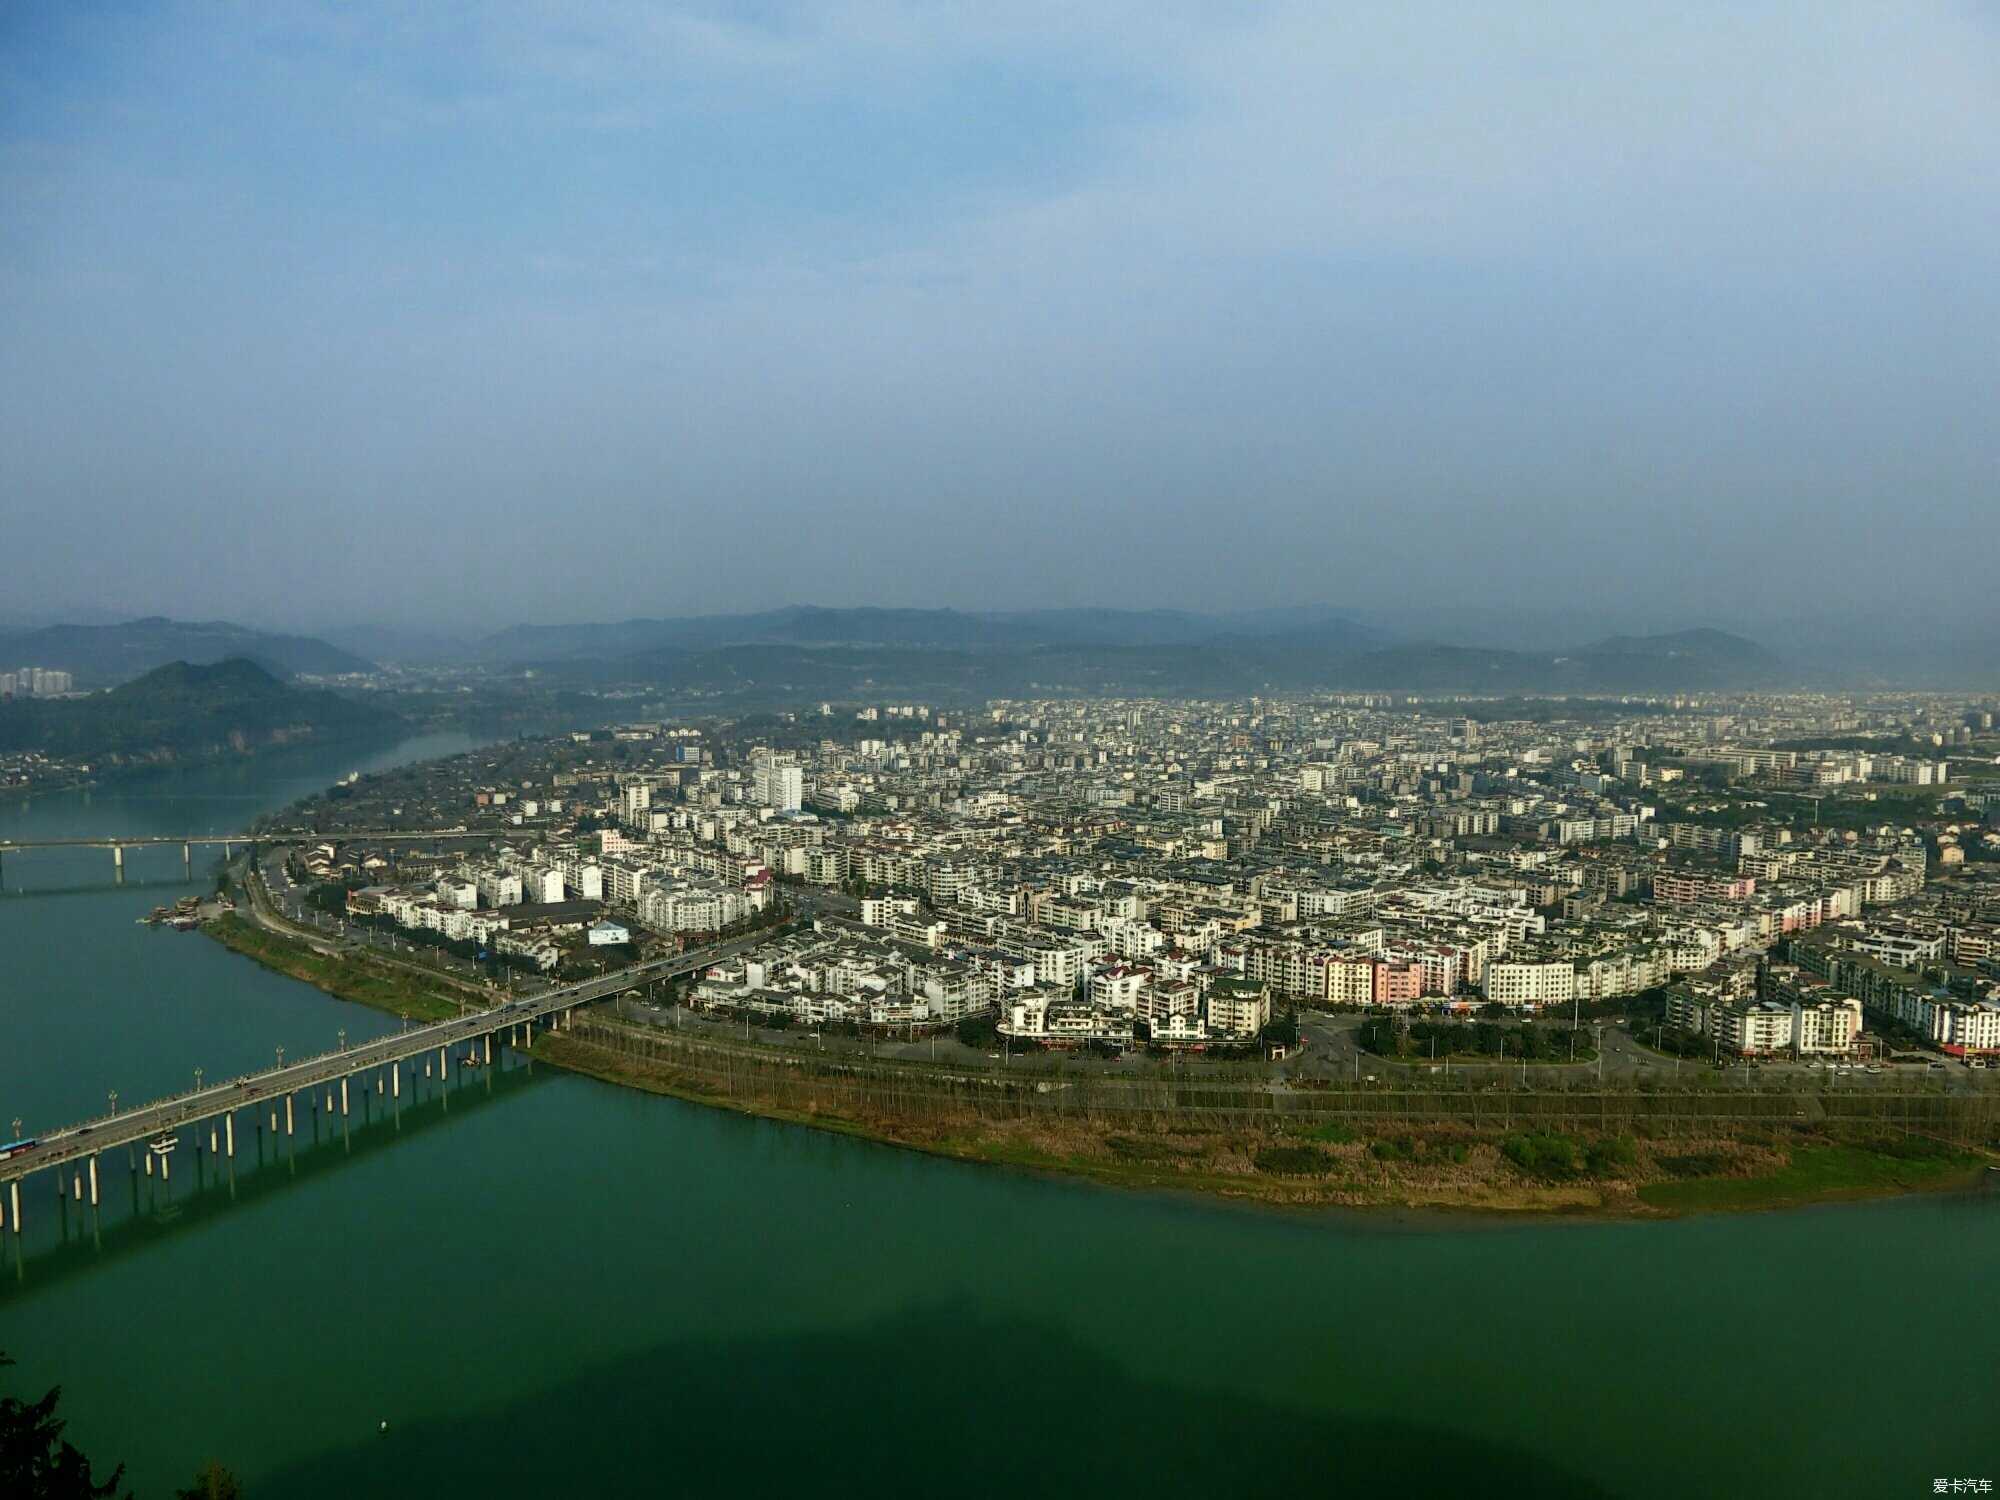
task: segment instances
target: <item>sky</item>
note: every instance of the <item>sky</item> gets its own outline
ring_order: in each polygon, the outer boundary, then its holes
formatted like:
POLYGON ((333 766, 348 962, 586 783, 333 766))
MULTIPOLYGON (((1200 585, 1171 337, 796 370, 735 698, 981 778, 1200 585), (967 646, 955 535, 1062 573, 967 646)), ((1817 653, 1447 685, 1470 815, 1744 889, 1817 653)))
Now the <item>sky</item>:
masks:
POLYGON ((365 622, 455 629, 818 604, 1579 611, 1657 624, 2000 612, 2000 5, 1991 0, 1228 3, 634 3, 630 0, 8 2, 0 26, 0 614, 161 613, 299 628, 365 622))

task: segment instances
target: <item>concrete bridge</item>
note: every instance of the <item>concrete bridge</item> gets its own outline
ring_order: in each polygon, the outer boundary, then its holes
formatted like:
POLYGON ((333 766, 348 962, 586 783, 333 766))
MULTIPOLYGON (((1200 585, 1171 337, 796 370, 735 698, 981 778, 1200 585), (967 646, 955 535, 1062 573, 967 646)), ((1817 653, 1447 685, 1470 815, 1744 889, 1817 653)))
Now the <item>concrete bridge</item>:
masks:
POLYGON ((305 832, 284 832, 21 839, 0 838, 0 878, 4 878, 4 860, 7 853, 41 849, 92 848, 110 850, 116 879, 123 880, 125 852, 132 848, 182 846, 185 870, 192 873, 192 849, 196 846, 220 846, 228 859, 236 846, 256 842, 283 844, 323 842, 409 842, 486 839, 505 836, 509 830, 456 828, 425 830, 369 830, 324 834, 305 832))
POLYGON ((238 1117, 248 1112, 252 1124, 293 1135, 298 1095, 347 1116, 354 1088, 400 1099, 406 1069, 435 1068, 440 1082, 448 1086, 452 1068, 492 1064, 494 1043, 531 1046, 536 1025, 562 1029, 575 1009, 661 979, 696 971, 755 940, 745 939, 632 967, 609 975, 288 1064, 280 1051, 274 1068, 60 1129, 33 1139, 31 1144, 0 1142, 1 1227, 22 1233, 22 1182, 36 1172, 54 1171, 59 1195, 96 1206, 100 1198, 100 1154, 120 1146, 133 1147, 132 1171, 138 1171, 142 1146, 146 1171, 168 1176, 179 1130, 191 1131, 195 1148, 235 1156, 238 1117))

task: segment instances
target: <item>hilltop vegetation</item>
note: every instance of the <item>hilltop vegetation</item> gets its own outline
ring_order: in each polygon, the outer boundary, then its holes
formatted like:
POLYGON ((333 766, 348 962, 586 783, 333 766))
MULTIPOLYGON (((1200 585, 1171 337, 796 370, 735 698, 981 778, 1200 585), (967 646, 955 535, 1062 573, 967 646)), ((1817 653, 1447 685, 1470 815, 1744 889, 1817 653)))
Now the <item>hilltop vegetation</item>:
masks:
POLYGON ((952 646, 908 643, 753 641, 698 647, 672 644, 618 654, 578 653, 513 664, 534 667, 548 680, 582 686, 642 684, 674 696, 778 704, 833 698, 891 695, 955 703, 997 697, 1110 696, 1232 697, 1259 693, 1352 690, 1588 695, 1759 688, 1782 680, 1786 669, 1754 643, 1712 632, 1605 642, 1558 654, 1427 644, 1324 643, 1306 631, 1281 636, 1162 644, 1057 644, 952 646))
POLYGON ((85 697, 0 703, 0 753, 38 752, 55 760, 86 762, 103 769, 211 758, 306 742, 332 742, 393 727, 395 719, 382 711, 324 690, 292 688, 252 661, 232 659, 209 665, 172 662, 118 688, 85 697))
POLYGON ((189 622, 150 617, 111 625, 56 625, 34 630, 0 632, 0 660, 10 667, 25 664, 70 671, 82 687, 101 687, 129 681, 149 671, 176 662, 206 665, 236 657, 254 661, 276 678, 300 674, 327 676, 371 670, 372 663, 315 638, 263 632, 223 621, 189 622))

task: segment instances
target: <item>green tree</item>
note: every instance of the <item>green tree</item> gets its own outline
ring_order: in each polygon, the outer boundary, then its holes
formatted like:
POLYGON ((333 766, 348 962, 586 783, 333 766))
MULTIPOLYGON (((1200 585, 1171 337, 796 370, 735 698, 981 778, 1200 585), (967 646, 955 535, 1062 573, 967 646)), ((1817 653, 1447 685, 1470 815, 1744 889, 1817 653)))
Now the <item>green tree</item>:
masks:
POLYGON ((997 1015, 986 1013, 961 1019, 955 1026, 956 1039, 968 1047, 984 1048, 998 1044, 997 1015))
POLYGON ((1636 1164, 1638 1156, 1636 1144, 1632 1137, 1620 1135, 1592 1141, 1584 1148, 1588 1171, 1595 1176, 1613 1175, 1636 1164))
POLYGON ((1289 1010, 1266 1025, 1261 1034, 1261 1040, 1267 1046, 1282 1046, 1288 1050, 1298 1047, 1300 1035, 1296 1010, 1289 1010))
POLYGON ((245 1492, 240 1482, 232 1472, 216 1460, 210 1460, 196 1476, 192 1485, 176 1490, 175 1500, 243 1500, 245 1492))
POLYGON ((1505 1137, 1501 1148, 1504 1155, 1518 1167, 1529 1175, 1546 1179, 1559 1180, 1576 1176, 1584 1166, 1583 1155, 1577 1142, 1569 1137, 1554 1133, 1531 1133, 1505 1137))
MULTIPOLYGON (((125 1468, 122 1464, 102 1484, 95 1480, 89 1460, 61 1435, 67 1423, 54 1415, 62 1391, 58 1385, 32 1404, 11 1396, 0 1398, 0 1494, 25 1500, 99 1500, 114 1495, 125 1468)), ((0 1368, 15 1363, 0 1351, 0 1368)))

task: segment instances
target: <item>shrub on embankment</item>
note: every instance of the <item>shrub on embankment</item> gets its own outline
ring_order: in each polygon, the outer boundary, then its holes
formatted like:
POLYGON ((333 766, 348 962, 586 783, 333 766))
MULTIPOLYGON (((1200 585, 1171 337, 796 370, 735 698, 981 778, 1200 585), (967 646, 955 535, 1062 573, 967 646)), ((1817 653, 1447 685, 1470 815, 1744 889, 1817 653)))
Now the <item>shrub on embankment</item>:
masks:
POLYGON ((574 1032, 553 1040, 561 1060, 642 1087, 955 1155, 1149 1186, 1179 1185, 1298 1203, 1397 1202, 1531 1210, 1687 1211, 1943 1185, 1987 1158, 1914 1128, 1921 1122, 1984 1138, 1987 1100, 1862 1099, 1848 1117, 1803 1121, 1785 1096, 1744 1096, 1717 1091, 1623 1096, 1547 1093, 1339 1090, 1288 1093, 1263 1087, 1098 1076, 1048 1068, 1012 1071, 951 1068, 753 1046, 583 1016, 574 1032))

